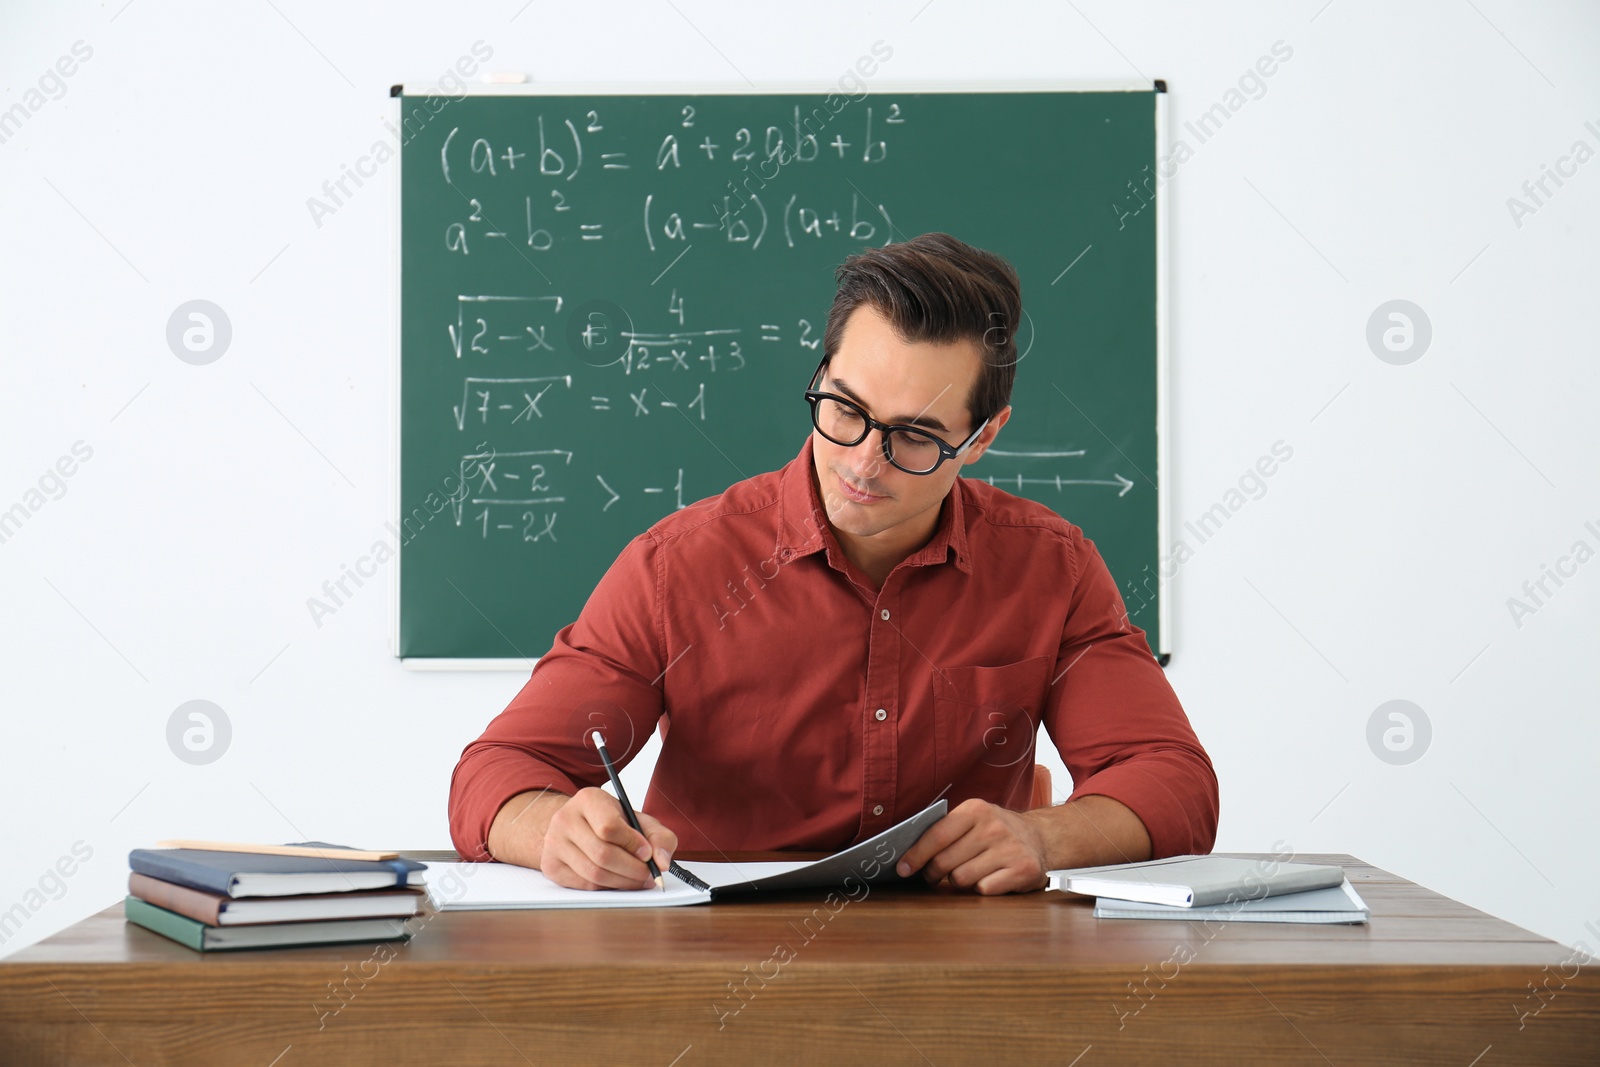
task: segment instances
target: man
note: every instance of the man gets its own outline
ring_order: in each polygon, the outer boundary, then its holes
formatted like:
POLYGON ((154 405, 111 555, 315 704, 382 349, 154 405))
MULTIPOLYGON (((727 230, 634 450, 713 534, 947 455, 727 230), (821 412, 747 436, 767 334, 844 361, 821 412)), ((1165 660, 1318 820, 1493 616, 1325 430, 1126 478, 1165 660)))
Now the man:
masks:
POLYGON ((853 255, 842 266, 824 340, 825 356, 805 392, 813 427, 796 460, 665 518, 629 544, 508 708, 463 753, 451 783, 452 839, 463 858, 536 866, 561 885, 586 889, 650 887, 647 857, 664 869, 676 849, 839 849, 877 834, 944 795, 951 810, 908 851, 897 871, 990 894, 1042 889, 1047 870, 1210 851, 1219 805, 1214 770, 1092 542, 1051 510, 959 473, 982 456, 1009 418, 1021 305, 1017 275, 1002 259, 939 233, 853 255), (600 784, 607 778, 587 733, 601 723, 611 752, 626 760, 660 724, 662 745, 636 833, 600 784), (1076 784, 1068 803, 1029 811, 1035 731, 1042 720, 1076 784))

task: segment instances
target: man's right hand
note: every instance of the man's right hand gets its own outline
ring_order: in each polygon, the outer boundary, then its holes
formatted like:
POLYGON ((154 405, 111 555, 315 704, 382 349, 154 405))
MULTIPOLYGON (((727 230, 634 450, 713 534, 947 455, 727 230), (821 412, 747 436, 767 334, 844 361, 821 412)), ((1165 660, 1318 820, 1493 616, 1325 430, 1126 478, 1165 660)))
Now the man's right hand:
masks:
POLYGON ((665 872, 677 847, 676 835, 648 813, 637 813, 644 835, 630 827, 616 798, 597 787, 583 788, 571 797, 549 791, 520 794, 506 803, 497 814, 489 835, 489 849, 497 860, 538 868, 555 883, 578 890, 655 888, 644 859, 653 855, 659 869, 665 872))

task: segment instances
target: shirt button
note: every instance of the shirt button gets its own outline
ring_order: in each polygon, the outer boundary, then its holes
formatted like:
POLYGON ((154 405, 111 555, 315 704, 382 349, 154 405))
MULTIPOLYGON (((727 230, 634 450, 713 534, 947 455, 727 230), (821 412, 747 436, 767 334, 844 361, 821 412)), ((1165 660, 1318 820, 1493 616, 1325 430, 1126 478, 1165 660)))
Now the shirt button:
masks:
POLYGON ((881 816, 884 810, 882 804, 873 806, 872 812, 874 816, 881 816))
POLYGON ((888 609, 883 609, 880 614, 882 619, 886 621, 890 619, 890 613, 888 609))
POLYGON ((887 717, 887 713, 885 709, 880 708, 875 712, 875 716, 878 721, 884 721, 887 717))

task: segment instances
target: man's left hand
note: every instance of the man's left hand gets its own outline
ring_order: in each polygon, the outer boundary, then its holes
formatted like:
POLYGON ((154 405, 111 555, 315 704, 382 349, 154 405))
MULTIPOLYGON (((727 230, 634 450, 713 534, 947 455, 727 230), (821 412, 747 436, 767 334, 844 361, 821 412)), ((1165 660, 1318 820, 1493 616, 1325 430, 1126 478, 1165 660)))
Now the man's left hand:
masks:
POLYGON ((1045 843, 1038 822, 1018 813, 976 798, 964 801, 925 832, 900 860, 896 871, 904 878, 919 870, 931 885, 946 879, 959 888, 975 888, 979 894, 990 895, 1041 890, 1046 884, 1045 843))

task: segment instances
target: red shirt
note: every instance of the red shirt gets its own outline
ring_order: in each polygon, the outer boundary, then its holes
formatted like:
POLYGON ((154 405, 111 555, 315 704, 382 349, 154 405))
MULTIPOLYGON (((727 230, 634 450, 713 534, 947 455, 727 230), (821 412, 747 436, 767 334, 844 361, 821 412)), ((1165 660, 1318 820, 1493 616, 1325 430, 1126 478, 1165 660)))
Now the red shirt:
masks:
POLYGON ((945 500, 932 540, 893 569, 879 590, 845 557, 819 502, 809 436, 795 461, 671 514, 631 542, 605 574, 576 621, 563 629, 515 699, 462 754, 452 779, 449 812, 453 844, 464 859, 487 860, 487 832, 500 806, 517 793, 547 787, 569 794, 608 779, 587 734, 599 727, 619 764, 631 759, 659 724, 663 742, 642 808, 677 833, 680 849, 838 849, 871 837, 944 795, 952 806, 974 796, 1021 811, 1030 799, 1037 725, 1042 721, 1075 781, 1072 799, 1098 793, 1120 801, 1141 817, 1156 857, 1210 851, 1219 815, 1216 775, 1141 630, 1129 622, 1117 588, 1092 541, 1048 508, 977 480, 959 477, 945 500))

